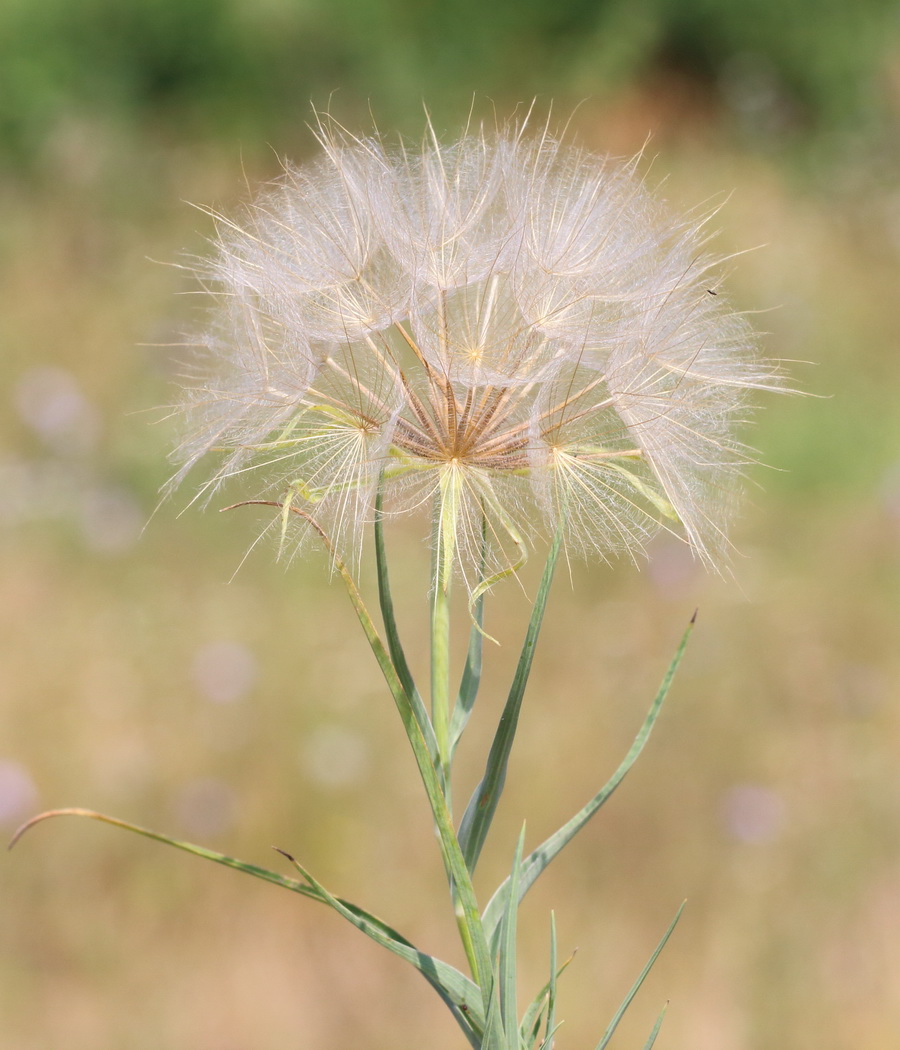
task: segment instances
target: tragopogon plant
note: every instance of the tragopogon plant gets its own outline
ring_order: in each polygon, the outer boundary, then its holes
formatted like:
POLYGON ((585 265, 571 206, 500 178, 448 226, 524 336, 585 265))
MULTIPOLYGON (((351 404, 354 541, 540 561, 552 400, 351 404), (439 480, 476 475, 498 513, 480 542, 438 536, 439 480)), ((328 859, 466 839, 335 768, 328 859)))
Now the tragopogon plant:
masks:
MULTIPOLYGON (((482 909, 471 881, 498 804, 556 560, 562 548, 579 557, 637 556, 658 529, 673 530, 706 562, 721 555, 734 484, 749 455, 734 433, 752 389, 778 386, 777 371, 757 358, 746 321, 727 306, 718 286, 719 259, 707 252, 709 214, 675 217, 643 185, 636 161, 622 165, 560 143, 546 129, 532 136, 526 122, 493 134, 469 133, 453 146, 440 145, 431 130, 418 148, 356 138, 326 120, 317 128, 324 156, 310 167, 289 170, 234 222, 217 215, 216 252, 199 270, 217 302, 198 383, 188 393, 189 428, 176 483, 200 460, 217 462, 201 493, 207 497, 232 478, 256 485, 243 501, 269 507, 282 545, 309 538, 324 544, 347 590, 405 727, 432 812, 469 973, 428 955, 376 916, 332 894, 292 855, 299 881, 93 812, 74 811, 140 832, 326 903, 364 933, 417 968, 441 996, 471 1046, 485 1050, 551 1050, 554 1041, 559 963, 552 924, 548 981, 519 1013, 516 974, 516 920, 518 904, 534 881, 615 790, 646 742, 686 644, 685 636, 631 750, 605 787, 553 836, 526 855, 521 835, 510 874, 482 909), (481 677, 485 595, 544 541, 550 548, 524 645, 481 780, 466 806, 455 812, 451 791, 454 754, 473 708, 481 677), (431 661, 430 706, 414 680, 394 618, 384 542, 384 525, 398 514, 420 511, 431 527, 431 661), (449 644, 453 580, 462 584, 471 622, 467 659, 454 689, 449 644), (354 577, 369 530, 373 531, 382 631, 373 623, 354 577)), ((673 928, 669 928, 597 1046, 602 1050, 673 928)))

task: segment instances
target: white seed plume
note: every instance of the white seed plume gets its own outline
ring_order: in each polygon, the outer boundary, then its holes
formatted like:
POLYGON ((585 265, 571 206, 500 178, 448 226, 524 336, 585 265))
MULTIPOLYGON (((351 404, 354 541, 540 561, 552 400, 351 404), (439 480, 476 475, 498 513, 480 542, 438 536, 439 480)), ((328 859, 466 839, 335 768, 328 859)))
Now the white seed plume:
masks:
POLYGON ((345 556, 356 554, 381 486, 386 514, 425 506, 433 512, 444 571, 456 566, 472 584, 486 547, 494 574, 510 570, 521 560, 535 533, 563 529, 567 545, 585 553, 638 553, 660 527, 679 532, 702 559, 712 561, 723 548, 734 480, 749 457, 734 435, 752 388, 777 386, 777 372, 756 356, 749 327, 716 290, 715 259, 706 252, 708 216, 674 217, 645 187, 632 164, 619 165, 543 134, 531 140, 521 127, 495 134, 471 134, 446 147, 430 133, 421 147, 389 149, 380 138, 358 139, 328 124, 319 128, 324 157, 308 168, 290 169, 234 223, 218 217, 217 253, 201 274, 219 299, 215 322, 205 340, 204 378, 187 396, 193 429, 176 454, 184 472, 211 452, 220 462, 204 493, 247 471, 264 479, 256 495, 311 512, 345 556))

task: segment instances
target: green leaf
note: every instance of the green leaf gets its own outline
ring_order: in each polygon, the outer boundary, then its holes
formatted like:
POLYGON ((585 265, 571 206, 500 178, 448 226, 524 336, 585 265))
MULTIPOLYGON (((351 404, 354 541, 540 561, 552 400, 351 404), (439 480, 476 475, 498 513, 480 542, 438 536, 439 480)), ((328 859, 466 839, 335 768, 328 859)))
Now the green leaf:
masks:
POLYGON ((374 534, 377 578, 380 608, 385 629, 385 636, 389 652, 398 676, 408 696, 433 760, 437 757, 437 745, 432 724, 414 681, 399 637, 390 587, 384 539, 383 520, 383 495, 380 483, 376 496, 374 534))
POLYGON ((484 1027, 484 1015, 481 1005, 481 991, 472 981, 449 964, 423 952, 381 920, 334 896, 288 852, 277 850, 289 860, 322 901, 328 905, 355 927, 376 942, 415 967, 437 991, 448 1007, 476 1050, 480 1050, 484 1027))
MULTIPOLYGON (((470 632, 466 662, 461 679, 457 700, 451 716, 450 729, 450 753, 452 757, 471 714, 481 682, 484 633, 484 601, 485 591, 482 591, 475 600, 472 607, 472 626, 470 632)), ((485 581, 487 546, 486 518, 482 518, 482 545, 479 584, 485 581)))
POLYGON ((470 876, 464 860, 438 776, 411 702, 394 670, 388 654, 376 632, 355 585, 348 575, 345 579, 348 591, 366 635, 390 689, 413 751, 431 808, 441 846, 442 855, 458 899, 464 930, 468 938, 465 945, 473 976, 485 995, 483 984, 491 970, 487 941, 481 921, 470 876))
MULTIPOLYGON (((444 863, 453 889, 455 902, 458 909, 460 930, 473 978, 481 990, 484 1009, 488 1009, 488 978, 491 972, 490 954, 470 875, 458 841, 444 793, 412 700, 405 689, 387 649, 380 637, 354 580, 346 565, 337 554, 328 536, 316 520, 306 512, 292 507, 292 511, 305 519, 318 533, 333 559, 333 563, 342 579, 363 631, 387 684, 399 714, 415 758, 431 809, 444 863)), ((280 506, 272 501, 245 501, 255 505, 280 506)))
MULTIPOLYGON (((672 933, 680 918, 686 902, 683 902, 644 968, 624 999, 595 1050, 605 1050, 621 1019, 637 993, 672 933)), ((655 1034, 662 1019, 661 1015, 651 1038, 655 1039, 655 1034)))
POLYGON ((298 893, 314 900, 322 900, 310 887, 264 868, 250 864, 191 843, 175 839, 150 829, 92 810, 81 808, 63 808, 44 812, 30 819, 17 830, 9 843, 8 848, 12 849, 29 830, 45 820, 62 816, 74 816, 94 820, 132 832, 147 838, 173 847, 199 857, 253 876, 298 893))
POLYGON ((575 956, 571 956, 559 967, 557 960, 557 944, 555 914, 551 911, 550 958, 550 979, 540 990, 524 1014, 520 1027, 521 1037, 529 1048, 536 1042, 545 1010, 547 1010, 547 1023, 545 1037, 541 1044, 542 1047, 547 1046, 555 1028, 555 1012, 558 977, 565 971, 575 956))
MULTIPOLYGON (((519 892, 520 898, 524 895, 550 863, 587 823, 613 793, 627 774, 642 751, 651 733, 685 651, 696 617, 696 612, 688 626, 645 719, 629 751, 609 781, 582 809, 527 857, 523 864, 519 892)), ((493 941, 502 915, 506 907, 506 897, 509 891, 509 879, 506 879, 495 892, 484 911, 483 920, 488 937, 493 941)))
POLYGON ((485 1024, 485 1035, 482 1050, 518 1050, 516 1046, 510 1047, 507 1042, 501 1019, 500 1001, 496 982, 493 975, 489 985, 487 998, 489 1002, 485 1024))
POLYGON ((500 1003, 501 1019, 507 1044, 511 1048, 519 1048, 519 1033, 517 995, 516 943, 518 898, 517 893, 518 882, 524 848, 525 828, 524 824, 517 843, 510 878, 511 891, 509 895, 509 904, 501 921, 497 972, 500 1003))
MULTIPOLYGON (((550 977, 548 993, 548 1003, 546 1029, 546 1034, 543 1043, 549 1047, 557 1026, 555 1018, 557 995, 557 981, 560 971, 557 965, 557 940, 555 918, 555 914, 551 911, 551 940, 550 963, 550 977)), ((571 956, 563 968, 571 961, 571 956)))
POLYGON ((79 808, 65 808, 41 813, 24 824, 17 830, 9 844, 10 849, 33 827, 47 819, 63 816, 75 816, 94 820, 129 831, 221 865, 253 876, 332 907, 374 940, 414 965, 440 994, 469 1038, 472 1046, 479 1050, 481 1044, 480 1037, 484 1014, 480 1004, 481 992, 474 983, 454 968, 417 950, 409 940, 382 920, 351 902, 332 896, 300 867, 293 858, 286 854, 306 881, 300 882, 269 870, 117 818, 91 810, 79 808))
POLYGON ((450 741, 451 757, 455 750, 468 722, 480 685, 482 671, 483 631, 483 618, 484 594, 475 601, 473 623, 471 627, 466 662, 461 680, 457 701, 453 709, 450 726, 450 741))
POLYGON ((644 1050, 652 1050, 661 1027, 666 1011, 668 1003, 663 1006, 652 1031, 644 1047, 644 1050))
POLYGON ((524 1046, 531 1050, 535 1047, 547 1002, 547 994, 545 990, 542 995, 533 1001, 523 1018, 520 1028, 520 1037, 524 1046))
POLYGON ((539 1050, 552 1050, 553 1044, 553 1037, 562 1025, 562 1021, 553 1025, 549 1030, 544 1040, 542 1040, 539 1050))
POLYGON ((531 668, 554 571, 561 545, 562 529, 556 534, 547 559, 512 685, 491 746, 483 778, 473 793, 460 825, 459 841, 469 870, 474 871, 504 787, 509 756, 516 732, 521 705, 531 668))

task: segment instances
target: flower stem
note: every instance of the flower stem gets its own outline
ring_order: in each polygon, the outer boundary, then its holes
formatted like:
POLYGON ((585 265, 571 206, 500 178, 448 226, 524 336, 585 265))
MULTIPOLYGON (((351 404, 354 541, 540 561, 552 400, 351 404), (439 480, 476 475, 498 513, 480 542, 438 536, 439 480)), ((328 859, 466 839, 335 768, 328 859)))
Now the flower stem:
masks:
MULTIPOLYGON (((433 543, 433 590, 430 627, 432 720, 437 748, 437 770, 448 810, 452 813, 451 794, 451 770, 453 750, 450 728, 451 717, 450 702, 450 595, 452 576, 452 559, 448 557, 447 545, 449 540, 443 515, 446 509, 440 496, 436 507, 433 543)), ((449 879, 455 917, 462 945, 473 976, 477 983, 486 978, 481 969, 470 923, 472 919, 466 915, 463 900, 449 867, 449 859, 442 844, 442 850, 449 879)), ((446 492, 447 486, 443 486, 442 497, 446 492)))
MULTIPOLYGON (((482 991, 483 1007, 487 1011, 490 993, 491 960, 489 947, 472 883, 453 823, 440 772, 436 768, 412 698, 407 692, 395 665, 370 616, 354 579, 345 564, 337 554, 327 534, 311 515, 295 506, 288 510, 308 521, 322 538, 344 583, 368 642, 383 673, 401 718, 425 788, 450 886, 455 913, 472 978, 482 991)), ((271 501, 247 501, 270 506, 281 506, 271 501)), ((436 593, 442 590, 448 600, 447 588, 436 587, 436 593)))
MULTIPOLYGON (((438 771, 448 808, 452 813, 451 800, 451 773, 452 749, 450 733, 449 680, 450 592, 449 580, 442 579, 438 569, 432 606, 431 633, 432 687, 432 716, 438 752, 438 771)), ((455 883, 451 877, 450 884, 455 916, 462 944, 473 975, 478 973, 477 958, 471 933, 455 883)), ((442 563, 438 554, 438 567, 442 563)))

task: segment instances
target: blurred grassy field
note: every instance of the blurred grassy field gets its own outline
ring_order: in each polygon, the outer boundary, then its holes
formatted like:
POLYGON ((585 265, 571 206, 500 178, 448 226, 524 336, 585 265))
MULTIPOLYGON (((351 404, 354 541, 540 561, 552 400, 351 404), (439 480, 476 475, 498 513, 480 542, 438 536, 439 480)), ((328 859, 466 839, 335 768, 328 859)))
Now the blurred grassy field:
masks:
MULTIPOLYGON (((594 148, 629 154, 652 132, 650 176, 679 207, 731 193, 720 217, 722 251, 762 246, 737 261, 729 285, 742 307, 759 310, 766 353, 789 360, 796 383, 819 398, 769 398, 751 438, 763 453, 737 533, 733 580, 704 576, 680 546, 659 542, 646 569, 577 565, 555 585, 494 844, 477 882, 484 894, 504 875, 522 816, 534 845, 594 793, 627 748, 689 616, 699 606, 699 625, 655 738, 622 789, 527 899, 523 910, 526 990, 544 981, 548 908, 557 909, 562 952, 580 949, 562 984, 560 1050, 592 1046, 680 902, 689 899, 681 925, 617 1036, 617 1046, 642 1046, 662 1001, 672 1000, 657 1047, 699 1050, 878 1050, 895 1045, 900 1025, 900 352, 900 207, 896 164, 885 150, 857 164, 831 142, 831 166, 786 157, 790 138, 742 139, 684 80, 670 74, 580 106, 570 134, 594 148)), ((172 261, 203 250, 212 225, 184 200, 230 209, 250 185, 277 172, 279 153, 301 158, 311 141, 299 122, 266 141, 174 134, 171 125, 113 126, 72 117, 58 127, 34 179, 10 172, 0 183, 0 397, 0 827, 8 832, 39 807, 89 805, 274 868, 273 843, 297 854, 333 889, 384 916, 426 949, 458 959, 437 853, 401 730, 341 589, 315 559, 280 566, 260 547, 231 579, 260 523, 254 511, 225 516, 165 503, 151 519, 175 430, 155 408, 171 398, 172 343, 199 307, 172 261)), ((0 1049, 20 1050, 237 1050, 459 1047, 456 1029, 424 982, 316 905, 107 828, 65 821, 40 828, 0 864, 0 1049)), ((459 796, 475 782, 529 611, 520 590, 507 584, 492 598, 489 629, 501 639, 461 760, 459 796)), ((407 555, 395 570, 401 621, 413 650, 422 645, 426 554, 421 532, 407 525, 388 540, 407 555)))

